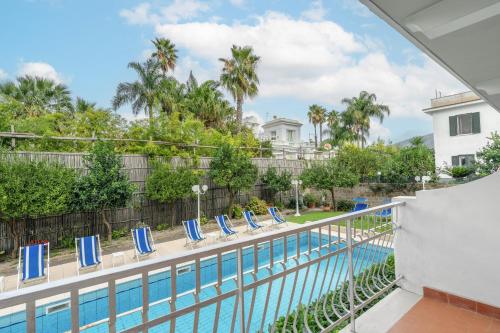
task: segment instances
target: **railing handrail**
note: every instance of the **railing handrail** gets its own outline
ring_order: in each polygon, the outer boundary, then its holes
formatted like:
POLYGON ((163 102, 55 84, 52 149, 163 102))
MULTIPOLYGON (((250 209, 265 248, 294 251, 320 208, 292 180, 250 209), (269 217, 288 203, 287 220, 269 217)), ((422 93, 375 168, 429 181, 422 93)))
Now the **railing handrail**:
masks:
POLYGON ((283 230, 278 230, 266 232, 248 239, 234 240, 174 254, 168 256, 99 271, 28 287, 14 291, 10 291, 0 294, 0 308, 4 308, 23 304, 34 299, 41 299, 69 292, 75 289, 81 289, 141 274, 146 271, 153 271, 161 269, 167 269, 171 266, 176 264, 190 262, 200 258, 205 258, 255 245, 259 243, 266 242, 272 239, 281 238, 329 225, 337 224, 349 220, 387 209, 404 205, 404 202, 394 202, 357 211, 323 219, 296 227, 283 230))

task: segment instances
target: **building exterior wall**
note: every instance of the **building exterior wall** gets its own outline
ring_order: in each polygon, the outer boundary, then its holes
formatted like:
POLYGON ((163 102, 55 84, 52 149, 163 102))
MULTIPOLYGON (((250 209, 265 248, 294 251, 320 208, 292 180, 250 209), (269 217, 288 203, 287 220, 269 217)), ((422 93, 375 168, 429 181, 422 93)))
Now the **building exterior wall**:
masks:
POLYGON ((406 201, 405 205, 398 208, 395 222, 402 227, 397 230, 394 245, 397 276, 404 276, 399 285, 404 289, 422 295, 422 288, 427 287, 495 306, 500 306, 500 289, 497 284, 500 279, 500 265, 497 264, 500 251, 498 213, 496 209, 500 195, 500 173, 494 174, 466 184, 440 189, 416 192, 416 197, 404 197, 394 198, 393 201, 406 201))
POLYGON ((276 136, 277 136, 276 140, 273 140, 273 144, 289 146, 297 147, 300 146, 301 140, 301 135, 300 131, 301 125, 295 125, 285 123, 281 123, 271 126, 264 126, 264 138, 269 139, 272 137, 271 133, 276 130, 276 136), (291 130, 295 131, 294 140, 291 142, 288 141, 287 130, 291 130))
POLYGON ((434 111, 427 111, 433 118, 434 143, 436 167, 441 168, 446 165, 451 167, 452 163, 452 156, 472 154, 476 154, 481 148, 485 146, 492 132, 496 131, 500 131, 500 113, 495 110, 483 101, 453 105, 434 111), (449 117, 462 114, 480 112, 480 133, 451 136, 450 131, 449 117))

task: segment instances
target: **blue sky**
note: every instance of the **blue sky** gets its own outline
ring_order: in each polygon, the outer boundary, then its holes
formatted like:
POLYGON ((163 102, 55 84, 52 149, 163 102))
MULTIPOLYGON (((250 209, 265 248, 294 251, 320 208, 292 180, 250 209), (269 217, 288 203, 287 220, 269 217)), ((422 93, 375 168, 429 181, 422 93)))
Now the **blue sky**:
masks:
MULTIPOLYGON (((0 14, 0 79, 14 79, 17 75, 28 74, 42 75, 67 84, 75 96, 80 96, 108 108, 118 82, 134 80, 134 73, 126 68, 128 61, 143 61, 151 51, 151 39, 158 36, 169 38, 174 41, 179 51, 179 62, 174 75, 184 82, 191 69, 199 80, 217 79, 220 71, 219 57, 227 57, 232 44, 253 46, 256 53, 262 57, 258 72, 261 80, 260 95, 243 106, 248 115, 256 115, 263 121, 275 115, 297 119, 304 122, 302 134, 304 140, 313 129, 307 122, 306 113, 309 105, 315 103, 323 105, 329 109, 344 110, 339 100, 359 94, 359 90, 367 90, 376 94, 381 102, 389 105, 393 113, 381 125, 372 121, 372 140, 378 137, 398 141, 413 135, 430 133, 432 129, 430 118, 422 113, 421 109, 427 107, 436 90, 446 94, 466 90, 463 86, 419 51, 390 27, 355 0, 316 1, 294 0, 181 0, 140 2, 123 0, 89 1, 50 0, 7 0, 2 2, 0 14)), ((133 119, 128 106, 117 111, 129 119, 133 119)))

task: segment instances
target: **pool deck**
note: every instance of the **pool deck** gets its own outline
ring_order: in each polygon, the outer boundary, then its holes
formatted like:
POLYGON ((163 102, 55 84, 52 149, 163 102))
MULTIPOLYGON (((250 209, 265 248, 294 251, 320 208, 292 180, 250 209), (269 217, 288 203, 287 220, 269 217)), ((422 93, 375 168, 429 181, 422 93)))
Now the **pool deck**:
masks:
MULTIPOLYGON (((102 257, 102 268, 103 270, 137 262, 134 249, 132 247, 132 241, 130 238, 130 248, 116 252, 105 254, 102 257)), ((179 238, 174 240, 163 242, 155 242, 156 252, 140 259, 141 262, 158 257, 175 253, 179 253, 191 250, 191 246, 186 246, 186 242, 185 238, 179 238)), ((76 256, 73 261, 57 265, 50 265, 50 281, 54 281, 76 276, 77 274, 76 256)), ((225 241, 225 238, 219 238, 219 232, 205 232, 206 240, 206 245, 202 243, 194 248, 200 248, 204 246, 225 241)), ((281 226, 272 225, 271 219, 258 222, 265 226, 263 231, 276 230, 276 228, 282 229, 287 228, 296 228, 300 226, 299 224, 291 223, 281 226)), ((4 291, 11 291, 16 289, 17 285, 17 274, 12 274, 4 277, 4 291)), ((246 239, 254 236, 261 231, 248 232, 246 226, 242 225, 234 226, 234 230, 238 231, 238 239, 246 239)), ((84 275, 87 272, 94 272, 97 268, 88 268, 90 269, 80 271, 80 275, 84 275)), ((37 284, 37 282, 33 282, 29 284, 24 285, 29 286, 37 284)), ((234 237, 229 238, 234 240, 234 237)), ((38 284, 44 282, 40 281, 38 284)))

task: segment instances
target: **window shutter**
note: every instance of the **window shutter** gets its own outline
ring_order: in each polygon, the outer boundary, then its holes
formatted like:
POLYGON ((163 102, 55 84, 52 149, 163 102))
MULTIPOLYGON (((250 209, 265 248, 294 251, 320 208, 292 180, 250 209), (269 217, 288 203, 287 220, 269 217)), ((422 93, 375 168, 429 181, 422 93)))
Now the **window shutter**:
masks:
POLYGON ((450 116, 449 119, 450 132, 450 136, 456 136, 457 134, 457 116, 450 116))
POLYGON ((459 166, 459 156, 452 156, 452 166, 459 166))
POLYGON ((480 113, 478 112, 472 114, 472 133, 476 134, 481 132, 480 125, 480 113))

